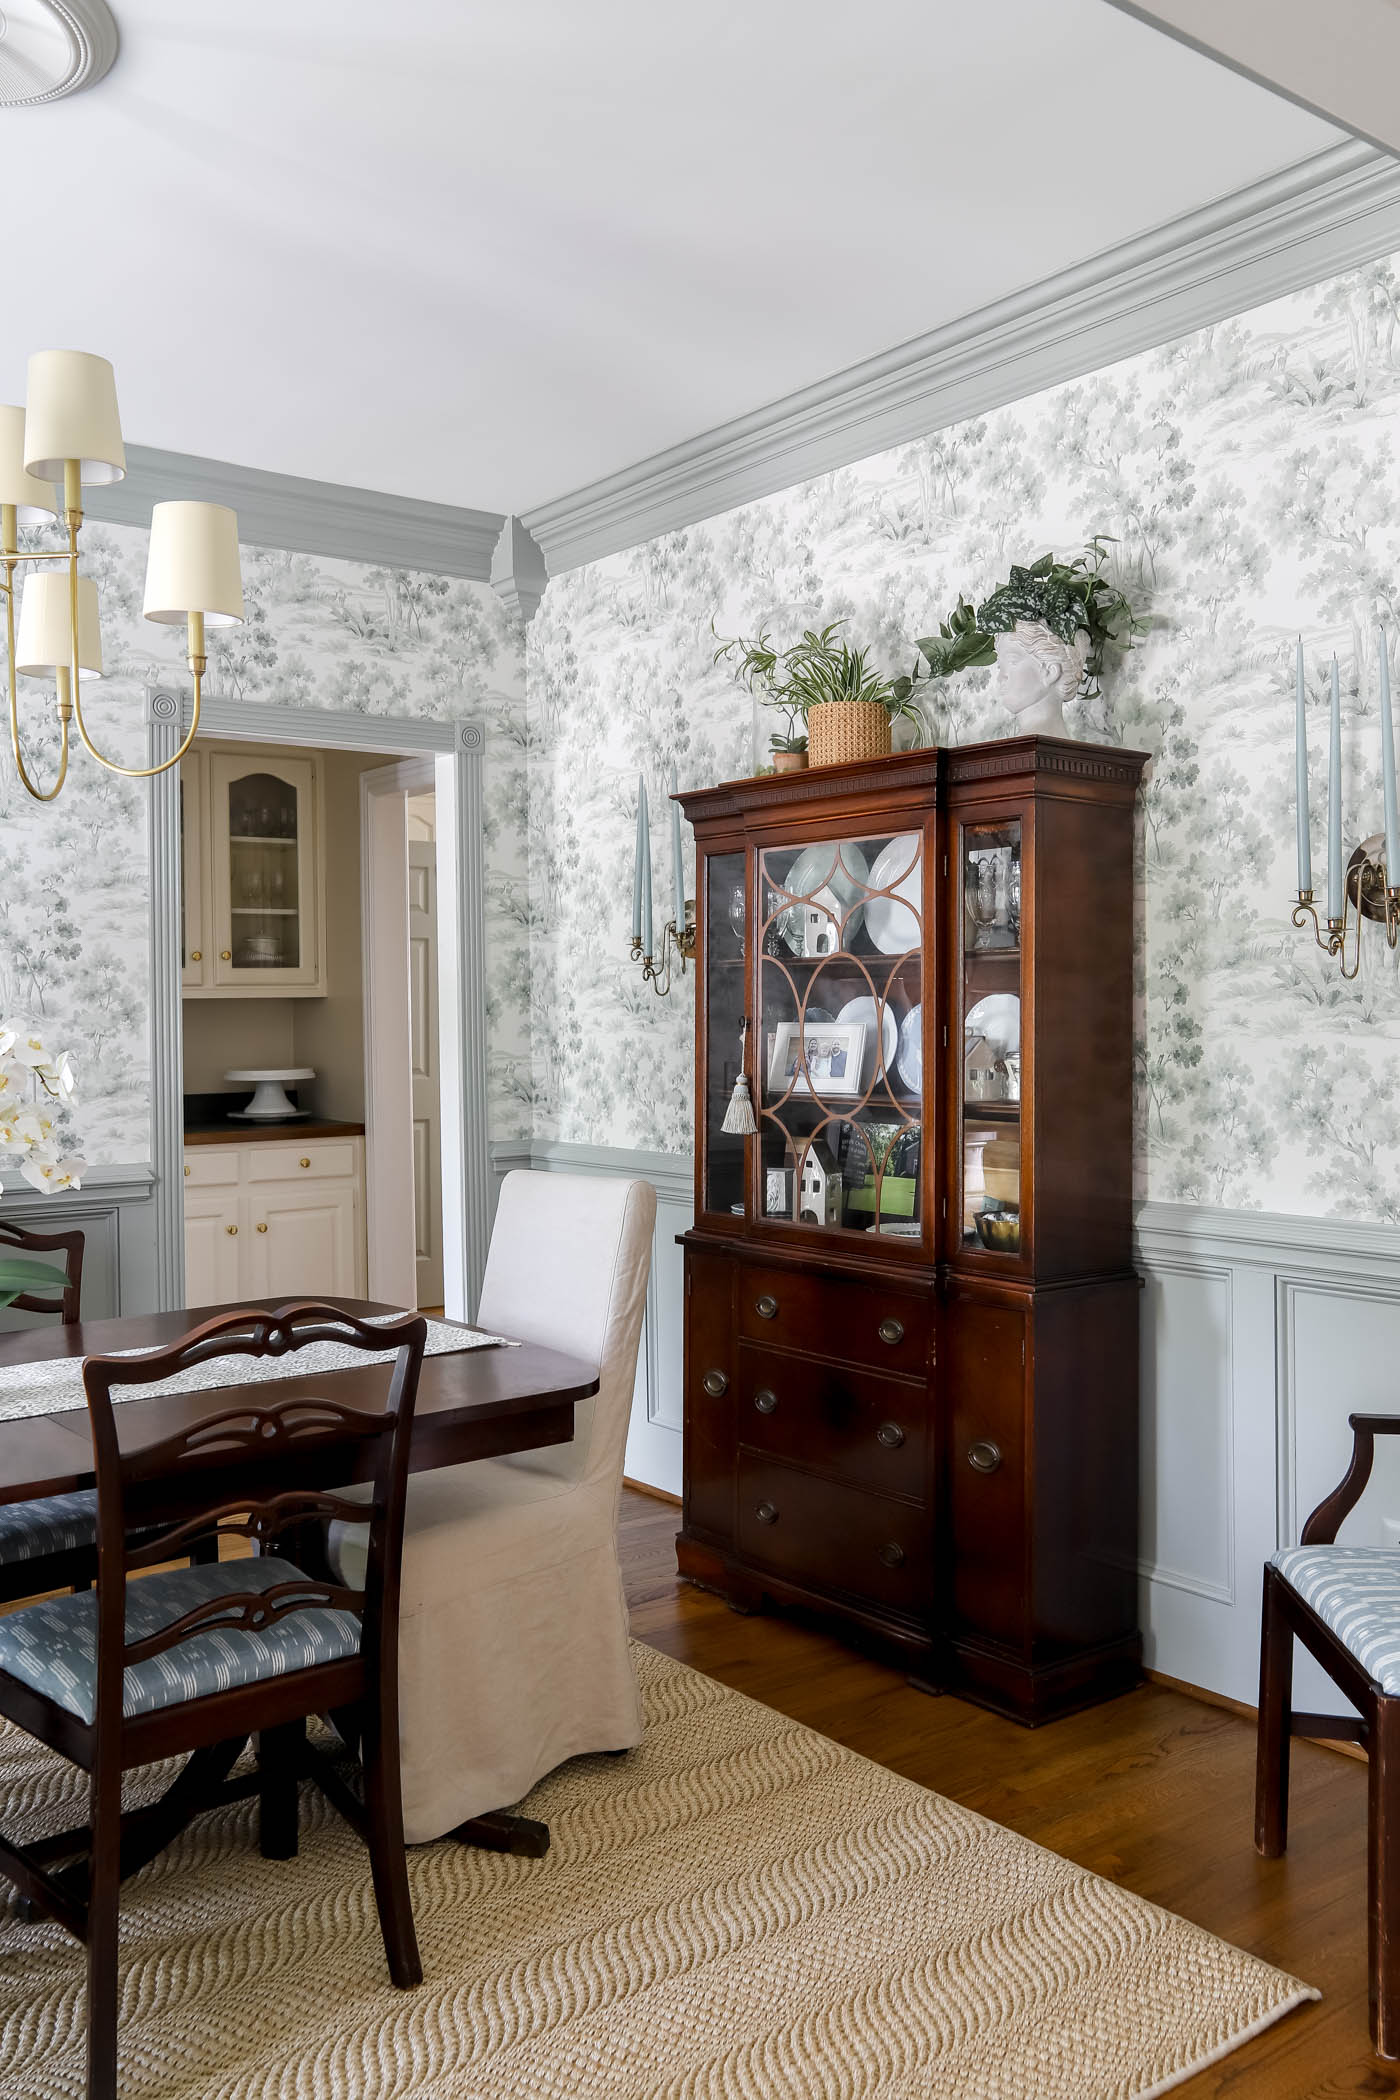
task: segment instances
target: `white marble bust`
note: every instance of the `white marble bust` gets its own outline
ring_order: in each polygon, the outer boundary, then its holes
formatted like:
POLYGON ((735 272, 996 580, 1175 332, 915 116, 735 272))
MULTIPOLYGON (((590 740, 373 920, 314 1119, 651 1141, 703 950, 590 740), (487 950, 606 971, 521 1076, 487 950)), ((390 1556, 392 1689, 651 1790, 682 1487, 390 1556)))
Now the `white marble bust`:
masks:
POLYGON ((1081 629, 1072 644, 1064 642, 1042 621, 1018 621, 1013 630, 996 634, 997 678, 995 691, 1002 704, 1014 718, 1017 733, 1035 733, 1064 737, 1068 734, 1062 706, 1078 696, 1083 680, 1090 636, 1081 629))

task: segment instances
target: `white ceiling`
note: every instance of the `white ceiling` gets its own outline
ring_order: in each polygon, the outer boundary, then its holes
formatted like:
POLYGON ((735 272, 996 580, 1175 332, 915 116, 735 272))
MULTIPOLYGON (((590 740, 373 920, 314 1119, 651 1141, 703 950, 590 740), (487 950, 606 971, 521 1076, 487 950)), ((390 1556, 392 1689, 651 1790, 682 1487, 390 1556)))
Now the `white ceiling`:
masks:
POLYGON ((115 0, 123 48, 106 81, 67 102, 1 117, 14 200, 4 243, 9 319, 0 338, 0 400, 22 398, 25 352, 48 345, 92 348, 114 359, 128 441, 419 498, 518 511, 557 496, 948 321, 1336 142, 1329 125, 1098 0, 454 0, 115 0))

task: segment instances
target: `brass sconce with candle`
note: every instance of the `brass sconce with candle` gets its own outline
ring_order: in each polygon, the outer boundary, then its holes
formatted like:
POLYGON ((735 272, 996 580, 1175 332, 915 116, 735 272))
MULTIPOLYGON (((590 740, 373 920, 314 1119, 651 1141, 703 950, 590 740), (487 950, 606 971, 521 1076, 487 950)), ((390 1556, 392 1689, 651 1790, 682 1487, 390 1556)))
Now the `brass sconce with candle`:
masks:
POLYGON ((96 585, 79 573, 79 537, 83 521, 82 486, 114 483, 126 472, 113 369, 105 359, 78 351, 40 351, 29 359, 26 406, 0 406, 0 591, 5 603, 10 737, 18 777, 34 800, 53 801, 65 783, 72 725, 91 756, 112 772, 143 779, 178 764, 198 731, 207 627, 241 622, 244 614, 235 512, 223 506, 200 502, 165 502, 153 506, 143 615, 158 624, 185 624, 194 691, 191 725, 177 752, 157 766, 131 767, 107 756, 93 742, 83 711, 83 679, 103 676, 96 585), (30 775, 22 752, 17 677, 53 677, 59 736, 58 772, 50 785, 42 789, 30 775), (67 550, 19 550, 19 529, 55 520, 61 513, 67 536, 67 550), (17 571, 27 563, 33 566, 20 595, 17 571))
POLYGON ((1343 978, 1354 979, 1360 968, 1362 920, 1383 923, 1388 946, 1394 950, 1400 937, 1400 811, 1398 805, 1387 636, 1383 628, 1378 629, 1383 804, 1383 832, 1363 839, 1343 865, 1341 798, 1341 715, 1338 659, 1332 655, 1330 681, 1329 767, 1326 932, 1322 930, 1313 896, 1305 709, 1305 675, 1301 636, 1298 641, 1296 664, 1296 750, 1298 893, 1291 919, 1300 930, 1311 922, 1317 944, 1339 960, 1343 978), (1347 938, 1349 926, 1354 925, 1350 966, 1347 960, 1347 938))
POLYGON ((684 896, 684 866, 676 770, 673 765, 670 783, 674 909, 672 918, 663 926, 660 950, 654 953, 654 933, 648 801, 644 776, 639 776, 634 876, 631 958, 643 964, 643 979, 661 997, 670 992, 673 962, 678 958, 682 975, 696 951, 695 901, 684 896))

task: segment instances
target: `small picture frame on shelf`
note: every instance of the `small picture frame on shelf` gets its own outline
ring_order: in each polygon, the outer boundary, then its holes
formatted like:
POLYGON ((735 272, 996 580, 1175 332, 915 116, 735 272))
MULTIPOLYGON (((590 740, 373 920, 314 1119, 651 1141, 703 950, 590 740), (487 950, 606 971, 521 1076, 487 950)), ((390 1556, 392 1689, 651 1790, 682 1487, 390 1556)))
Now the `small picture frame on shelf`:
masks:
POLYGON ((774 1030, 768 1075, 768 1091, 771 1096, 816 1094, 826 1098, 858 1098, 862 1091, 862 1073, 867 1029, 865 1023, 807 1023, 805 1029, 798 1021, 783 1021, 774 1030))
POLYGON ((794 1170, 791 1166, 773 1167, 765 1168, 765 1198, 764 1215, 770 1218, 791 1218, 793 1214, 793 1188, 794 1170))

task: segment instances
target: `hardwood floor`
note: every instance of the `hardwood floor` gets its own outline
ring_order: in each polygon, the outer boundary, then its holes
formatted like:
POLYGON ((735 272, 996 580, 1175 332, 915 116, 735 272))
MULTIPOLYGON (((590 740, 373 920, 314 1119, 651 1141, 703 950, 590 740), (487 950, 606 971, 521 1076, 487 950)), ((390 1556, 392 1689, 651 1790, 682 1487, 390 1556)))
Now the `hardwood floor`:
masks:
POLYGON ((1295 1743, 1289 1853, 1281 1862, 1262 1861, 1252 1848, 1253 1722, 1157 1684, 1032 1733, 953 1698, 932 1698, 909 1688, 898 1672, 857 1656, 818 1632, 776 1616, 742 1617, 676 1577, 673 1541, 679 1513, 673 1506, 628 1488, 623 1497, 621 1552, 635 1636, 803 1723, 1243 1946, 1321 1989, 1324 1995, 1177 2090, 1184 2100, 1331 2100, 1400 2093, 1400 2070, 1373 2058, 1368 2036, 1366 1965, 1366 1772, 1360 1763, 1307 1743, 1295 1743))

